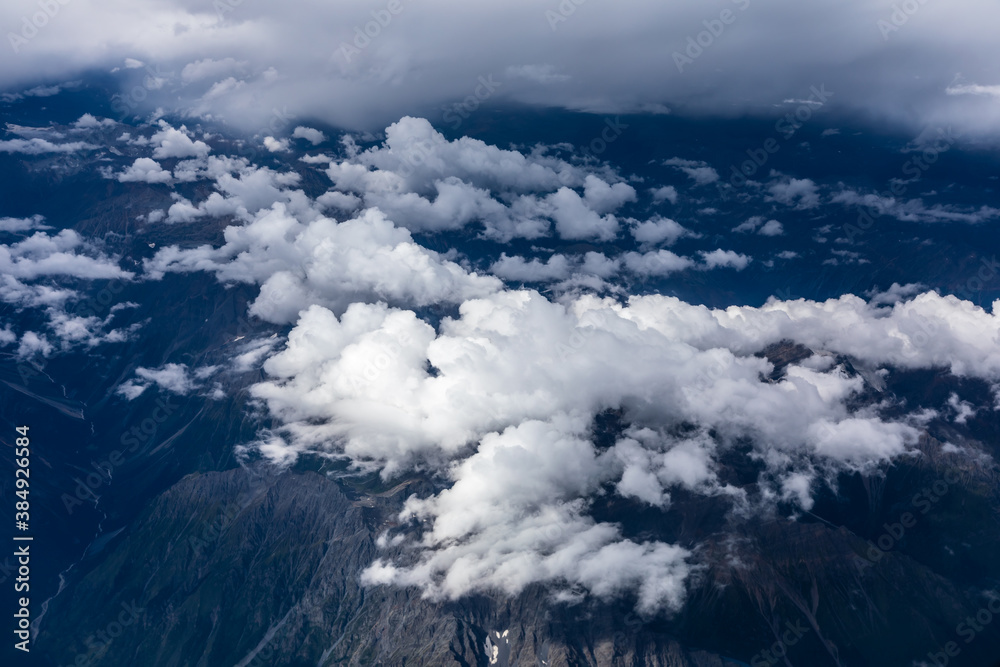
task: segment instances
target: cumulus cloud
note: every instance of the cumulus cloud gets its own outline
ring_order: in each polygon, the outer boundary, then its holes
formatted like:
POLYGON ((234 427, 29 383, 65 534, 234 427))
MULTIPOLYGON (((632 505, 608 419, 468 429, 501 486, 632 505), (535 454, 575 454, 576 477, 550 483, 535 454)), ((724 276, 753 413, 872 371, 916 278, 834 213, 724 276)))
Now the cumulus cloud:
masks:
POLYGON ((10 233, 14 233, 26 231, 51 229, 51 227, 44 224, 44 216, 37 214, 27 218, 9 218, 11 217, 0 218, 0 232, 10 233))
POLYGON ((583 588, 598 596, 634 590, 643 609, 677 606, 682 598, 691 554, 664 543, 637 544, 622 535, 620 527, 596 522, 587 512, 596 490, 610 484, 620 495, 664 510, 674 487, 727 496, 739 506, 745 493, 717 480, 718 453, 740 438, 749 437, 768 471, 757 481, 779 497, 810 508, 812 489, 833 470, 864 470, 907 452, 916 442, 920 425, 880 415, 878 407, 853 405, 866 380, 829 360, 788 366, 780 380, 767 380, 772 367, 759 351, 783 340, 854 357, 860 365, 913 368, 945 366, 958 375, 1000 378, 1000 358, 992 342, 1000 329, 997 317, 959 299, 928 293, 885 307, 850 295, 825 302, 771 300, 764 306, 713 310, 664 296, 632 297, 626 305, 588 295, 557 304, 532 291, 501 291, 461 304, 458 318, 444 320, 436 330, 411 312, 377 304, 352 304, 340 317, 318 305, 303 311, 284 348, 264 363, 269 379, 252 389, 281 424, 258 444, 274 460, 288 462, 305 450, 341 454, 390 477, 416 465, 447 469, 452 485, 431 497, 411 498, 400 518, 425 520, 415 561, 384 557, 366 572, 366 582, 420 586, 430 597, 453 598, 474 590, 499 589, 514 593, 533 582, 583 588), (630 427, 609 450, 597 451, 590 432, 595 415, 606 409, 621 409, 630 427), (582 577, 580 568, 560 567, 570 552, 577 562, 612 562, 630 575, 582 577), (694 433, 671 428, 681 423, 696 425, 694 433))
POLYGON ((12 134, 24 137, 40 137, 45 138, 60 139, 65 137, 64 133, 56 130, 53 126, 43 126, 39 127, 33 126, 26 126, 8 122, 5 126, 6 131, 12 134))
POLYGON ((362 576, 366 583, 390 583, 419 586, 432 598, 456 598, 471 591, 499 590, 515 595, 531 582, 556 582, 607 597, 633 590, 637 592, 639 608, 646 613, 680 605, 684 597, 684 581, 690 571, 686 550, 671 545, 622 539, 619 527, 587 517, 580 499, 596 492, 616 466, 598 453, 586 433, 586 423, 577 418, 558 415, 548 422, 529 420, 517 426, 484 437, 477 451, 452 471, 453 486, 429 499, 410 499, 402 518, 422 518, 433 522, 422 541, 423 552, 417 565, 400 568, 379 559, 362 576))
POLYGON ((495 262, 490 269, 493 274, 510 281, 527 282, 545 282, 563 280, 569 277, 571 268, 569 260, 562 254, 554 254, 544 263, 537 258, 527 261, 523 258, 518 256, 510 257, 503 253, 500 259, 495 262))
POLYGON ((158 159, 174 158, 203 157, 212 150, 207 144, 199 140, 192 140, 186 127, 182 125, 179 129, 175 129, 162 119, 159 123, 160 130, 150 137, 150 143, 157 146, 153 152, 153 158, 158 159))
POLYGON ((61 308, 69 301, 77 297, 77 291, 70 289, 57 287, 42 283, 31 283, 20 280, 11 275, 0 274, 0 285, 3 289, 0 293, 0 301, 22 308, 46 308, 50 307, 61 308))
POLYGON ((289 140, 287 139, 278 140, 270 136, 264 138, 263 143, 266 149, 271 152, 285 152, 289 151, 289 140))
POLYGON ((837 441, 836 433, 807 422, 810 410, 836 424, 848 414, 842 401, 861 388, 861 380, 836 369, 822 372, 803 367, 789 371, 783 383, 773 384, 760 379, 769 363, 752 354, 783 339, 845 354, 872 365, 886 364, 910 368, 944 366, 959 375, 1000 376, 1000 358, 990 342, 998 329, 997 318, 966 302, 928 292, 885 309, 851 296, 825 302, 771 301, 762 308, 738 307, 714 311, 666 296, 633 297, 627 307, 594 297, 579 297, 568 305, 554 304, 533 292, 512 291, 462 303, 459 319, 445 320, 439 333, 410 312, 372 304, 353 303, 340 318, 318 305, 305 310, 285 348, 265 366, 274 379, 256 390, 291 427, 290 453, 304 445, 325 447, 342 438, 349 453, 386 463, 390 471, 400 469, 415 452, 459 454, 466 443, 502 426, 582 410, 590 412, 626 404, 654 425, 685 418, 714 427, 737 423, 768 436, 767 446, 794 448, 819 439, 808 437, 808 428, 816 428, 828 453, 837 441), (755 389, 747 395, 716 395, 723 384, 746 381, 755 389), (391 429, 372 429, 373 424, 405 405, 391 429), (664 376, 654 370, 667 361, 653 362, 661 355, 671 356, 675 373, 664 376), (366 373, 367 363, 382 353, 389 358, 374 375, 366 373), (800 399, 805 413, 772 418, 800 399), (651 411, 643 407, 652 396, 669 405, 651 411), (605 379, 590 386, 582 379, 591 372, 605 379), (520 358, 536 359, 530 370, 523 369, 520 358), (344 396, 343 413, 332 398, 344 396), (436 397, 451 397, 440 406, 436 397), (331 421, 317 425, 319 415, 331 421), (773 392, 774 405, 764 398, 773 392))
POLYGON ((301 177, 295 171, 278 172, 266 167, 253 166, 245 158, 210 157, 180 161, 174 170, 174 179, 183 182, 191 182, 204 179, 214 181, 215 191, 202 201, 194 203, 177 193, 170 194, 176 202, 167 209, 165 219, 167 223, 190 222, 205 217, 235 216, 245 220, 252 220, 255 214, 278 203, 284 204, 291 210, 308 218, 317 216, 314 204, 299 190, 292 187, 298 184, 301 177))
POLYGON ((671 166, 677 168, 688 176, 694 181, 696 185, 706 185, 715 182, 719 180, 719 176, 716 170, 703 161, 690 160, 676 157, 663 161, 664 166, 671 166))
POLYGON ((388 127, 384 144, 350 155, 342 161, 332 161, 327 171, 336 191, 361 197, 367 207, 377 207, 396 223, 414 231, 441 231, 461 228, 473 223, 483 224, 485 236, 501 241, 516 237, 535 238, 549 235, 554 222, 556 234, 567 239, 611 240, 617 235, 621 224, 612 211, 637 197, 634 189, 611 172, 596 173, 547 154, 543 148, 528 154, 500 148, 466 137, 449 142, 424 119, 406 117, 388 127))
POLYGON ((468 273, 457 264, 415 243, 407 230, 396 227, 377 210, 367 209, 355 218, 340 223, 322 216, 310 222, 301 222, 289 213, 285 205, 279 203, 261 212, 246 226, 229 226, 225 232, 226 243, 220 247, 204 246, 188 249, 172 246, 160 249, 144 266, 149 276, 158 277, 167 272, 210 271, 221 281, 261 284, 261 293, 250 309, 254 314, 273 322, 293 322, 299 311, 311 304, 321 304, 340 311, 353 301, 383 299, 393 303, 424 305, 443 302, 458 302, 489 293, 501 285, 495 278, 468 273))
POLYGON ((16 342, 18 338, 16 334, 11 329, 9 323, 2 328, 0 328, 0 347, 9 345, 16 342))
POLYGON ((657 216, 643 222, 635 221, 631 229, 632 235, 639 244, 646 246, 654 246, 662 244, 671 245, 683 236, 694 236, 695 234, 672 219, 657 216))
POLYGON ((307 140, 314 146, 326 141, 327 137, 322 131, 313 128, 302 126, 297 126, 294 130, 292 136, 294 138, 307 140))
POLYGON ((21 359, 29 359, 36 356, 41 356, 46 357, 50 355, 54 348, 44 335, 31 331, 23 333, 17 351, 17 357, 21 359))
POLYGON ((192 373, 186 364, 169 363, 155 369, 139 367, 135 370, 136 379, 127 381, 118 387, 116 393, 123 396, 130 401, 135 399, 151 386, 156 386, 163 390, 174 394, 185 395, 194 391, 198 386, 198 379, 203 379, 215 371, 214 367, 208 367, 208 373, 200 372, 192 373))
POLYGON ((775 236, 782 235, 784 231, 783 225, 778 221, 773 219, 765 221, 763 217, 759 216, 753 216, 731 230, 737 232, 755 232, 760 235, 767 236, 775 236))
POLYGON ((330 191, 316 198, 316 203, 325 209, 336 209, 344 211, 351 211, 360 207, 362 203, 361 199, 355 195, 342 193, 335 191, 330 191))
POLYGON ((170 172, 162 168, 161 165, 151 158, 136 158, 134 162, 117 177, 119 182, 142 182, 151 184, 156 183, 166 184, 172 182, 173 178, 170 172))
POLYGON ((99 129, 116 126, 117 122, 111 119, 99 119, 91 114, 85 113, 71 125, 76 129, 81 130, 99 129))
POLYGON ((757 231, 758 234, 766 236, 776 236, 784 234, 784 227, 779 221, 772 219, 762 225, 757 231))
POLYGON ((104 318, 95 315, 81 314, 73 310, 53 306, 47 307, 46 312, 49 320, 48 325, 54 338, 58 340, 61 350, 66 351, 80 345, 90 348, 103 344, 125 342, 132 339, 136 332, 146 323, 142 322, 134 323, 124 328, 114 328, 115 315, 118 311, 136 306, 128 302, 127 304, 116 304, 104 318))
POLYGON ((629 184, 621 182, 609 184, 591 173, 584 178, 584 199, 589 207, 599 213, 606 213, 616 210, 625 203, 636 200, 636 192, 629 184))
POLYGON ((706 269, 725 268, 733 268, 739 271, 745 269, 753 259, 749 256, 732 251, 717 249, 709 252, 705 251, 700 252, 706 269))
POLYGON ((874 290, 868 294, 870 303, 877 305, 890 305, 904 301, 924 291, 927 287, 921 284, 913 283, 902 285, 898 283, 894 283, 885 291, 874 290))
POLYGON ((8 245, 0 245, 0 272, 14 278, 31 280, 43 276, 67 276, 85 279, 120 278, 131 278, 133 274, 122 270, 114 260, 97 252, 74 230, 63 230, 52 236, 40 230, 23 241, 8 245))
POLYGON ((817 208, 820 202, 817 185, 811 179, 798 179, 787 177, 780 177, 769 185, 768 190, 769 194, 766 198, 767 201, 773 201, 801 210, 817 208))
POLYGON ((651 189, 651 194, 655 202, 668 201, 672 204, 676 204, 678 197, 678 193, 675 187, 671 186, 662 186, 662 187, 651 189))
POLYGON ((695 262, 688 258, 680 256, 668 250, 662 249, 655 251, 650 251, 642 253, 634 252, 628 252, 623 255, 624 264, 629 271, 642 277, 655 276, 664 276, 687 269, 695 265, 695 262))
POLYGON ((490 272, 510 283, 554 283, 549 288, 558 293, 586 289, 599 292, 605 289, 615 289, 605 281, 619 273, 622 263, 621 257, 608 257, 602 253, 590 251, 580 256, 569 256, 556 253, 543 262, 536 258, 529 260, 519 256, 509 256, 504 253, 491 267, 490 272))
POLYGON ((962 424, 966 424, 969 418, 974 416, 978 412, 969 402, 961 400, 955 392, 950 394, 947 405, 954 411, 955 415, 953 419, 955 423, 962 424))
POLYGON ((556 230, 562 238, 571 239, 592 239, 608 241, 616 238, 619 228, 618 219, 612 215, 603 216, 587 206, 586 202, 574 190, 564 187, 547 197, 547 201, 552 207, 552 215, 556 224, 556 230))

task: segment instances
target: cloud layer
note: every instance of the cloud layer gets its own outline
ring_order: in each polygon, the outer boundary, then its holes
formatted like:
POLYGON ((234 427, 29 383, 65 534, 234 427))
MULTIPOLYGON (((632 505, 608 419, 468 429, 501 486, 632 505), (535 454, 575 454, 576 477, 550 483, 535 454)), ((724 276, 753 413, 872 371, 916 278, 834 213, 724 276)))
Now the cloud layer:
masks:
POLYGON ((39 79, 67 80, 90 68, 118 69, 124 111, 162 107, 205 117, 224 118, 250 129, 265 128, 276 112, 352 128, 375 129, 406 113, 430 113, 457 102, 506 101, 602 112, 675 110, 711 114, 769 113, 774 104, 809 97, 810 87, 824 85, 834 94, 832 105, 865 118, 886 118, 902 126, 954 125, 975 134, 995 135, 1000 117, 996 103, 998 47, 992 29, 1000 10, 987 0, 900 3, 887 0, 795 5, 773 0, 625 4, 517 1, 456 9, 450 2, 330 4, 295 2, 278 7, 228 0, 205 4, 179 0, 150 3, 77 0, 71 5, 52 5, 46 13, 36 4, 6 3, 0 12, 9 51, 0 68, 0 87, 34 86, 39 79))

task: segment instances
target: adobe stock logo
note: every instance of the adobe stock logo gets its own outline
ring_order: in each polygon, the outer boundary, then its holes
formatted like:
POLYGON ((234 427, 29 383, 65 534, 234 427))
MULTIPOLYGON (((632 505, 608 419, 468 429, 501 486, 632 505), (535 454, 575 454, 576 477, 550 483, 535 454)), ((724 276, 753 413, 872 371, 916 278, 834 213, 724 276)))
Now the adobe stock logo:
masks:
POLYGON ((779 118, 774 126, 774 130, 780 137, 768 137, 759 148, 745 150, 748 159, 738 165, 730 164, 729 184, 736 188, 744 187, 750 179, 768 163, 772 155, 778 153, 781 148, 781 140, 789 140, 817 111, 825 105, 834 94, 826 88, 824 84, 810 86, 810 96, 804 100, 792 111, 779 118))
POLYGON ((38 0, 36 4, 42 11, 35 12, 30 18, 26 15, 22 16, 20 33, 8 32, 8 38, 15 54, 19 53, 21 48, 37 35, 39 31, 47 25, 60 11, 62 7, 68 5, 71 0, 38 0))
POLYGON ((598 136, 594 137, 590 142, 581 147, 580 152, 584 157, 595 157, 601 155, 611 143, 615 142, 620 137, 624 130, 629 128, 629 125, 621 122, 619 116, 613 118, 605 117, 605 126, 601 131, 598 136))
POLYGON ((384 9, 374 10, 370 13, 374 19, 365 23, 363 27, 355 25, 353 46, 342 41, 338 50, 348 63, 361 54, 391 23, 395 17, 402 12, 404 8, 401 0, 389 0, 384 9))
POLYGON ((123 634, 125 629, 137 622, 146 611, 146 607, 139 607, 134 600, 127 603, 121 602, 122 611, 118 613, 117 617, 106 625, 104 629, 100 630, 83 640, 88 651, 77 654, 71 664, 65 667, 85 667, 96 664, 99 657, 103 656, 114 640, 123 634))
MULTIPOLYGON (((887 523, 883 525, 884 531, 873 543, 869 542, 863 559, 855 555, 856 564, 866 567, 878 562, 900 542, 904 539, 908 530, 914 528, 918 523, 919 516, 910 510, 901 514, 895 523, 887 523)), ((948 470, 942 478, 923 488, 913 496, 911 503, 912 507, 919 511, 919 515, 926 515, 947 495, 951 487, 961 481, 957 471, 948 470)))
POLYGON ((568 20, 568 17, 575 13, 577 7, 582 5, 588 0, 562 0, 558 6, 557 11, 547 10, 544 15, 552 31, 555 32, 559 24, 568 20))
MULTIPOLYGON (((729 25, 734 24, 739 15, 729 9, 724 9, 719 13, 718 18, 706 19, 701 24, 706 28, 695 35, 687 37, 687 45, 684 51, 674 51, 672 57, 679 73, 683 73, 685 67, 692 64, 697 59, 721 37, 729 25)), ((745 11, 750 5, 750 0, 732 0, 738 7, 740 11, 745 11)))
MULTIPOLYGON (((979 609, 973 616, 969 616, 956 626, 955 633, 963 640, 966 645, 971 644, 979 634, 991 630, 990 626, 996 617, 1000 615, 1000 598, 994 593, 989 596, 989 600, 985 607, 979 609)), ((945 667, 962 652, 962 646, 956 641, 949 641, 938 651, 932 651, 927 654, 931 664, 937 667, 945 667)))
POLYGON ((503 85, 501 81, 495 81, 492 73, 485 76, 479 76, 477 80, 478 84, 471 95, 467 96, 464 100, 444 108, 443 120, 451 124, 451 130, 457 130, 465 120, 493 95, 495 91, 503 85))
POLYGON ((876 24, 880 31, 885 41, 888 41, 891 34, 901 29, 909 20, 928 0, 904 0, 903 2, 892 5, 893 12, 888 19, 880 19, 876 24))
POLYGON ((807 627, 803 625, 801 620, 797 620, 794 624, 787 620, 785 624, 786 629, 774 643, 771 647, 754 655, 751 659, 751 667, 770 667, 784 661, 790 647, 795 646, 808 631, 807 627))
POLYGON ((75 507, 81 505, 86 501, 96 501, 99 497, 95 491, 103 486, 111 483, 114 470, 126 462, 128 454, 132 454, 157 433, 158 428, 176 411, 179 405, 170 403, 169 398, 158 398, 150 416, 121 434, 120 442, 124 449, 112 451, 104 461, 92 461, 91 466, 94 470, 82 478, 78 477, 72 478, 76 485, 73 495, 63 492, 61 499, 68 514, 72 515, 75 507))
POLYGON ((902 166, 901 173, 910 179, 892 179, 890 188, 874 197, 866 198, 855 224, 845 223, 842 229, 849 242, 853 243, 855 238, 872 228, 878 218, 887 213, 882 204, 883 200, 894 200, 905 195, 911 184, 919 180, 938 160, 940 155, 948 151, 957 143, 961 136, 953 132, 951 126, 947 128, 937 128, 940 139, 932 145, 925 145, 916 157, 907 160, 902 166))

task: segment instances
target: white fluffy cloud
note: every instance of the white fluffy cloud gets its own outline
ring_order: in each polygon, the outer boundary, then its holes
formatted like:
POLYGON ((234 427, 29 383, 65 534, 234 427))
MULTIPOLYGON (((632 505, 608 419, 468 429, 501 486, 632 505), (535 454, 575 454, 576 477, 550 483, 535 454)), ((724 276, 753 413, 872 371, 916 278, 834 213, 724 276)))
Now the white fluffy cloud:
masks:
POLYGON ((253 166, 245 158, 209 157, 180 161, 174 169, 174 179, 183 182, 191 182, 203 179, 212 180, 216 191, 200 202, 194 203, 175 192, 171 195, 176 202, 166 210, 165 219, 167 223, 190 222, 205 217, 233 216, 250 221, 260 211, 281 203, 297 214, 309 219, 318 215, 312 202, 299 190, 294 188, 300 181, 300 175, 294 171, 277 172, 269 168, 253 166))
POLYGON ((160 159, 172 158, 205 157, 212 149, 202 141, 192 139, 185 126, 175 129, 162 119, 159 123, 160 130, 150 137, 150 143, 156 146, 153 152, 153 158, 160 159))
POLYGON ((553 254, 544 262, 536 258, 529 260, 519 256, 509 256, 504 253, 490 268, 491 273, 511 283, 556 283, 550 288, 560 293, 574 290, 581 287, 596 291, 611 287, 605 282, 620 272, 622 262, 620 258, 610 258, 602 253, 590 251, 581 256, 569 256, 561 254, 553 254))
POLYGON ((758 234, 766 236, 776 236, 784 234, 784 227, 779 221, 772 219, 764 223, 757 231, 758 234))
POLYGON ((651 190, 651 194, 656 202, 668 201, 672 204, 677 203, 678 195, 676 188, 672 186, 663 186, 651 190))
POLYGON ((810 179, 798 179, 786 177, 782 177, 772 182, 768 188, 769 195, 766 200, 776 202, 799 209, 812 209, 818 207, 820 202, 817 185, 810 179))
POLYGON ((0 245, 0 272, 14 278, 31 280, 43 276, 69 276, 83 279, 130 278, 132 274, 123 270, 110 258, 91 251, 92 247, 74 230, 62 230, 53 237, 40 230, 26 239, 10 245, 0 245))
POLYGON ((299 138, 307 140, 314 146, 319 144, 326 140, 326 135, 321 131, 316 129, 303 126, 297 126, 294 130, 292 136, 294 138, 299 138))
POLYGON ((778 236, 784 234, 784 226, 778 221, 773 219, 765 221, 763 217, 759 216, 753 216, 731 230, 737 232, 755 232, 760 235, 767 236, 778 236))
POLYGON ((555 220, 557 231, 562 238, 569 239, 593 239, 606 241, 614 239, 617 235, 619 228, 618 220, 612 215, 602 216, 587 206, 586 202, 575 192, 564 186, 547 198, 547 203, 552 206, 552 216, 555 220))
POLYGON ((117 126, 117 122, 111 119, 99 119, 91 114, 85 112, 78 120, 73 123, 73 127, 78 130, 86 130, 107 128, 117 126))
POLYGON ((669 218, 655 217, 649 220, 635 223, 632 227, 632 234, 636 241, 645 246, 654 246, 662 244, 671 245, 683 236, 693 236, 694 234, 679 223, 669 218))
POLYGON ((687 551, 676 546, 623 539, 617 526, 597 522, 587 516, 581 499, 597 492, 603 482, 614 476, 613 456, 599 455, 587 436, 587 423, 578 417, 558 415, 548 421, 529 420, 519 425, 484 437, 476 452, 451 471, 453 485, 436 496, 422 500, 411 498, 402 517, 422 518, 432 522, 421 543, 424 551, 417 565, 403 568, 379 559, 362 576, 366 583, 391 583, 421 587, 431 597, 456 598, 471 591, 500 590, 513 595, 534 582, 559 582, 606 598, 630 590, 637 591, 639 608, 646 613, 680 605, 684 597, 684 582, 691 569, 687 551))
POLYGON ((827 476, 822 470, 865 469, 905 453, 917 440, 919 424, 880 417, 877 407, 848 407, 866 382, 825 357, 790 366, 779 381, 766 381, 771 365, 757 354, 766 347, 784 340, 854 357, 862 367, 948 367, 956 374, 1000 379, 1000 356, 994 342, 1000 330, 1000 319, 968 303, 929 292, 887 308, 850 296, 825 302, 773 300, 761 308, 741 307, 713 310, 664 296, 632 297, 626 305, 589 295, 558 305, 531 291, 503 291, 461 304, 459 318, 444 320, 437 331, 411 312, 381 305, 354 303, 339 317, 317 305, 303 312, 284 348, 264 364, 270 379, 252 389, 281 424, 259 446, 267 456, 286 463, 305 450, 345 454, 360 465, 378 467, 389 477, 415 465, 448 469, 453 484, 431 498, 412 498, 401 518, 427 520, 417 561, 403 566, 387 555, 366 572, 367 582, 421 586, 430 597, 451 597, 493 587, 513 593, 534 582, 581 587, 598 596, 633 589, 645 609, 676 605, 681 599, 690 554, 666 543, 637 544, 622 536, 618 527, 595 522, 586 512, 596 489, 611 482, 620 495, 668 509, 672 486, 731 497, 737 505, 746 501, 742 491, 720 484, 715 475, 717 453, 735 439, 749 437, 768 470, 758 482, 779 497, 810 507, 812 486, 827 476), (622 407, 631 430, 604 453, 596 451, 588 429, 598 411, 622 407), (571 553, 576 562, 615 563, 614 572, 588 577, 566 563, 571 553), (694 435, 677 436, 671 425, 696 424, 694 435))
POLYGON ((44 216, 37 214, 28 218, 9 218, 11 217, 0 218, 0 232, 13 233, 35 230, 51 229, 51 227, 44 224, 44 216))
POLYGON ((668 250, 662 249, 655 251, 649 251, 644 253, 628 252, 623 255, 625 265, 631 272, 641 276, 663 276, 690 268, 695 265, 694 261, 686 257, 680 256, 668 250))
POLYGON ((22 359, 28 359, 37 356, 47 356, 52 353, 54 348, 45 336, 32 331, 28 331, 23 334, 18 347, 17 356, 22 359))
MULTIPOLYGON (((468 443, 497 428, 559 413, 590 412, 623 405, 661 425, 683 417, 714 427, 738 423, 764 436, 771 447, 795 447, 815 439, 807 436, 810 419, 846 417, 841 400, 860 388, 860 379, 802 369, 775 386, 759 380, 768 363, 751 355, 766 345, 787 339, 857 354, 859 359, 913 365, 905 356, 906 337, 885 335, 886 314, 853 297, 822 304, 777 301, 762 309, 709 310, 664 297, 635 297, 627 308, 591 297, 580 297, 567 308, 529 292, 502 292, 461 305, 461 318, 444 322, 440 335, 409 312, 378 305, 353 304, 340 319, 321 307, 307 309, 290 337, 287 349, 265 366, 279 381, 259 386, 258 391, 281 416, 312 444, 344 436, 348 453, 386 463, 390 470, 398 470, 417 451, 457 453, 468 443), (844 340, 810 338, 849 313, 863 315, 869 317, 843 333, 844 340), (878 358, 858 340, 868 335, 899 341, 896 358, 886 349, 878 358), (796 401, 802 401, 803 414, 777 416, 796 401), (391 430, 374 427, 398 409, 391 430), (384 357, 376 374, 365 366, 376 357, 384 357), (664 377, 655 370, 669 363, 675 372, 664 377), (344 410, 355 410, 352 416, 338 408, 336 396, 345 396, 344 410), (323 415, 331 421, 321 426, 311 421, 323 415), (735 320, 756 318, 752 328, 735 320), (530 369, 522 367, 524 358, 535 359, 530 369), (752 391, 737 391, 744 381, 752 391), (794 320, 787 314, 801 308, 794 320)), ((983 326, 997 327, 992 318, 979 311, 983 326)), ((956 346, 956 340, 946 337, 941 347, 956 346)), ((971 355, 982 358, 983 344, 971 355)), ((303 443, 293 439, 290 452, 303 443)))
POLYGON ((535 238, 549 235, 552 224, 561 238, 612 240, 621 226, 613 211, 636 198, 635 189, 605 169, 599 174, 551 156, 540 148, 527 155, 515 150, 504 150, 467 137, 449 142, 424 119, 406 117, 387 127, 384 145, 348 155, 343 161, 332 160, 327 172, 338 192, 360 197, 368 207, 377 207, 397 224, 415 231, 438 231, 461 228, 477 221, 483 225, 485 236, 503 241, 515 237, 535 238))
POLYGON ((617 209, 625 203, 636 200, 636 192, 629 184, 621 182, 609 184, 591 173, 584 178, 584 199, 589 207, 599 213, 608 213, 617 209))
POLYGON ((415 243, 407 230, 396 227, 377 210, 368 209, 355 218, 339 223, 326 217, 303 223, 290 214, 285 205, 279 203, 259 213, 250 224, 226 228, 226 244, 218 248, 207 246, 185 250, 174 246, 160 249, 154 258, 145 263, 146 272, 155 278, 166 272, 212 271, 222 281, 261 284, 261 294, 251 307, 254 314, 273 322, 293 322, 299 311, 314 303, 340 310, 357 300, 385 300, 422 306, 442 302, 459 302, 494 291, 501 285, 495 278, 468 273, 457 264, 415 243))
POLYGON ((747 267, 752 260, 749 256, 732 251, 720 249, 717 249, 709 252, 705 251, 701 252, 704 262, 705 269, 726 268, 733 268, 737 270, 742 270, 747 267))
POLYGON ((213 366, 200 368, 192 372, 186 364, 169 363, 154 369, 139 367, 135 370, 136 379, 126 381, 117 388, 116 392, 130 401, 141 395, 145 390, 154 385, 165 391, 175 394, 184 395, 190 394, 200 386, 202 381, 213 374, 218 369, 213 366))
POLYGON ((266 149, 271 152, 285 152, 289 151, 289 139, 278 140, 270 136, 264 138, 263 143, 266 149))
POLYGON ((491 272, 505 280, 523 282, 547 282, 568 279, 571 269, 570 262, 564 255, 558 254, 552 255, 547 261, 542 262, 536 258, 529 261, 517 256, 512 257, 502 254, 500 259, 492 265, 491 272))
POLYGON ((173 178, 170 172, 163 169, 159 163, 151 158, 136 158, 134 162, 117 177, 120 182, 130 182, 159 183, 165 184, 172 182, 173 178))
POLYGON ((671 166, 677 168, 688 176, 694 181, 696 185, 707 185, 719 180, 719 176, 716 170, 703 161, 690 160, 676 157, 663 161, 664 166, 671 166))

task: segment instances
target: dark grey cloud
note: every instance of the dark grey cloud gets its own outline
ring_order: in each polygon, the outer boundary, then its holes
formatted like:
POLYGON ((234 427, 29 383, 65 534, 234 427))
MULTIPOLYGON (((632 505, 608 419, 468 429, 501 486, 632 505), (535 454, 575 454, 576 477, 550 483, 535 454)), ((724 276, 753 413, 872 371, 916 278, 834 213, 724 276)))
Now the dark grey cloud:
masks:
POLYGON ((122 110, 149 110, 158 105, 262 129, 277 116, 292 130, 291 117, 312 117, 346 127, 375 129, 405 114, 428 113, 461 99, 510 101, 608 113, 634 110, 729 114, 770 111, 783 100, 801 100, 918 128, 931 124, 959 126, 976 136, 995 132, 1000 122, 995 65, 1000 52, 995 33, 1000 7, 984 0, 893 0, 796 3, 762 0, 683 1, 674 3, 522 0, 461 6, 442 1, 373 0, 361 3, 250 3, 240 0, 139 2, 79 0, 64 5, 54 0, 46 15, 38 2, 10 2, 0 8, 0 25, 6 26, 8 56, 0 60, 0 85, 28 95, 41 78, 68 80, 85 68, 116 69, 127 95, 122 110))

